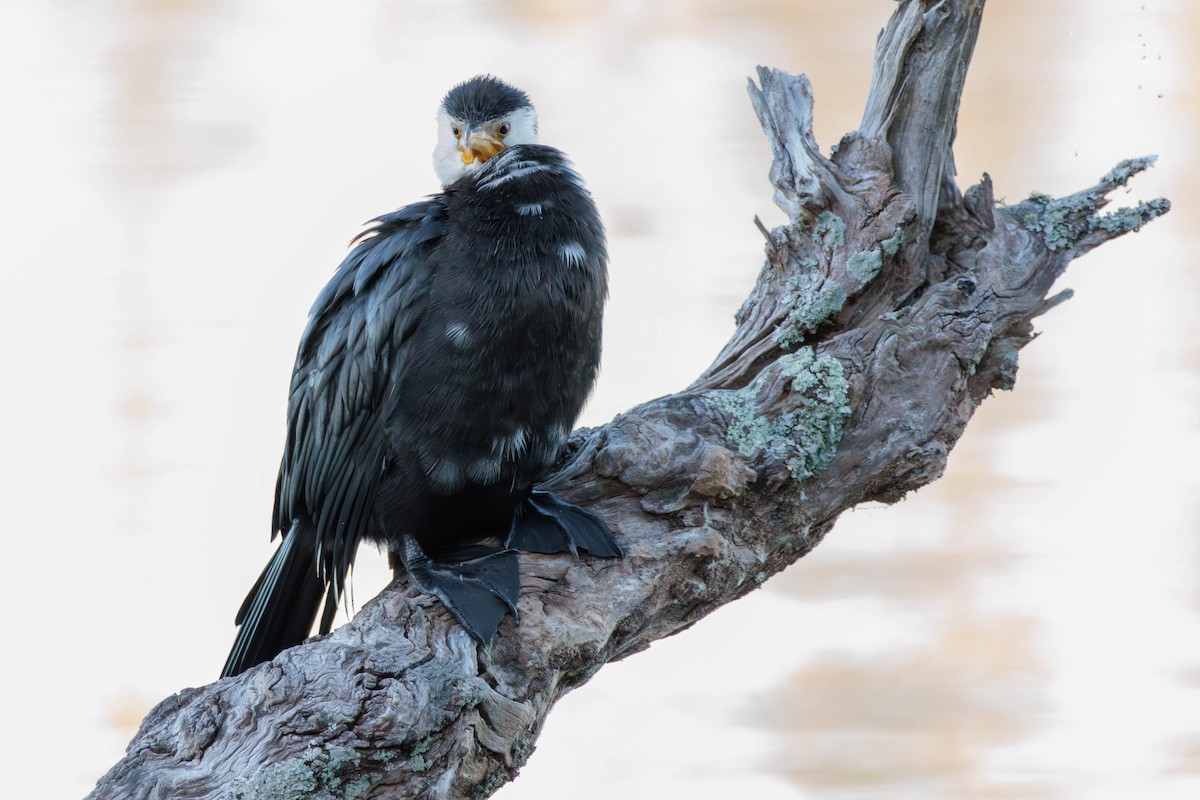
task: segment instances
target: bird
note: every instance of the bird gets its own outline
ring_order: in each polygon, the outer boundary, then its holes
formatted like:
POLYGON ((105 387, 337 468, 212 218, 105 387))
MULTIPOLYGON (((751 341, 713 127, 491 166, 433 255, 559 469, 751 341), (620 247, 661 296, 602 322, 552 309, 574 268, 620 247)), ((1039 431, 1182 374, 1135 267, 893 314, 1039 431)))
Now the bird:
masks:
POLYGON ((437 138, 433 161, 443 191, 371 220, 316 298, 301 337, 288 393, 286 441, 276 485, 272 532, 281 542, 236 615, 238 631, 221 677, 236 675, 307 639, 320 611, 319 633, 328 633, 361 541, 377 544, 420 591, 437 597, 467 633, 482 645, 490 642, 506 614, 517 617, 520 551, 586 553, 616 559, 624 554, 604 520, 540 487, 593 388, 599 367, 608 257, 604 227, 591 194, 563 152, 538 142, 538 118, 527 93, 491 75, 478 75, 451 88, 437 110, 437 138))

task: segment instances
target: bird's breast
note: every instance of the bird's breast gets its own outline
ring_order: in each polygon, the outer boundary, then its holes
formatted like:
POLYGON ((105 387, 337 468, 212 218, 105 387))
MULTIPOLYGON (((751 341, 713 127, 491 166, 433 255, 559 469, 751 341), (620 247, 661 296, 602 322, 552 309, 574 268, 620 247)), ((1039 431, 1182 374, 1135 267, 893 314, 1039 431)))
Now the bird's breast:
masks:
POLYGON ((510 170, 480 181, 478 188, 459 194, 449 211, 436 261, 429 307, 421 323, 403 380, 392 432, 398 444, 415 450, 421 469, 438 491, 453 492, 468 484, 527 483, 550 464, 575 421, 595 379, 600 353, 601 316, 606 289, 605 252, 602 227, 590 199, 573 177, 516 160, 510 170))

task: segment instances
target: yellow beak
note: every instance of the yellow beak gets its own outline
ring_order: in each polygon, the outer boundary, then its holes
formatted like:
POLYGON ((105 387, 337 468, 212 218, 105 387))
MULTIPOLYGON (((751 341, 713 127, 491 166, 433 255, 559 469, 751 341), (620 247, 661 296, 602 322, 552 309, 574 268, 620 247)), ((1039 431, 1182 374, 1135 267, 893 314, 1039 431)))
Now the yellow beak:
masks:
POLYGON ((483 162, 505 149, 505 145, 498 139, 494 138, 486 132, 481 130, 469 129, 464 135, 459 144, 460 153, 464 164, 471 164, 476 160, 483 162))

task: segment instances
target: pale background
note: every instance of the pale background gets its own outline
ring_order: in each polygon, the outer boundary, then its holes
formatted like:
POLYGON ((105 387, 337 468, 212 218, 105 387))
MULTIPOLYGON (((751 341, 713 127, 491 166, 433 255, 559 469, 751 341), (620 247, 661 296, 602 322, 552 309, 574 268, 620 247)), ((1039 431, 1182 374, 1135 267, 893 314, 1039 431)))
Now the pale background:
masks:
MULTIPOLYGON (((718 351, 763 258, 753 215, 778 223, 766 176, 770 158, 744 93, 745 77, 760 63, 810 75, 815 88, 817 138, 826 149, 860 119, 875 36, 895 4, 886 0, 710 2, 367 2, 349 3, 8 0, 0 4, 0 337, 5 375, 0 409, 6 617, 3 743, 4 797, 78 798, 117 760, 146 710, 173 691, 215 679, 233 637, 233 612, 270 552, 268 523, 293 351, 308 307, 362 221, 438 189, 430 166, 435 105, 452 82, 489 70, 527 89, 540 109, 544 140, 568 150, 593 189, 611 233, 612 285, 603 375, 583 422, 599 425, 633 403, 684 387, 718 351)), ((986 14, 960 117, 957 160, 964 185, 988 170, 1007 199, 1085 188, 1123 157, 1160 153, 1160 166, 1119 202, 1166 194, 1176 205, 1168 217, 1077 262, 1063 281, 1078 297, 1037 322, 1044 334, 1023 352, 1018 389, 986 403, 951 456, 946 478, 897 506, 851 512, 813 556, 688 632, 603 671, 555 711, 528 766, 499 798, 1200 798, 1200 476, 1194 462, 1200 439, 1197 235, 1200 5, 1188 0, 993 0, 986 14)), ((364 550, 356 588, 360 604, 384 581, 382 559, 364 550)))

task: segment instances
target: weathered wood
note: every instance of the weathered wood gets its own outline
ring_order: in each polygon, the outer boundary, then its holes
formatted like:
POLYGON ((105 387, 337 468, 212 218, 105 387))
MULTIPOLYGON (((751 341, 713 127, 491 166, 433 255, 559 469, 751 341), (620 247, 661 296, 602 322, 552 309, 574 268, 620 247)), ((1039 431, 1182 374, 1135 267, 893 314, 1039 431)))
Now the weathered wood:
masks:
POLYGON ((173 695, 150 712, 124 758, 100 782, 91 798, 483 798, 517 774, 555 701, 610 662, 637 652, 751 590, 816 546, 843 511, 867 500, 894 501, 941 475, 946 458, 978 404, 994 389, 1013 386, 1019 349, 1031 339, 1031 319, 1067 297, 1046 294, 1071 259, 1168 211, 1165 199, 1102 215, 1108 194, 1153 160, 1125 161, 1091 188, 1062 199, 1036 197, 1013 206, 996 206, 988 178, 961 194, 954 180, 951 147, 962 86, 982 15, 983 0, 901 0, 877 47, 874 79, 861 128, 845 137, 832 157, 823 157, 812 134, 812 93, 807 79, 761 68, 750 95, 775 156, 770 178, 789 223, 769 233, 766 260, 756 287, 737 315, 738 330, 714 363, 686 392, 640 405, 602 428, 574 433, 551 485, 606 517, 627 549, 624 561, 575 561, 568 556, 522 556, 521 625, 506 621, 490 648, 478 648, 439 604, 398 581, 365 607, 350 624, 234 678, 173 695))

